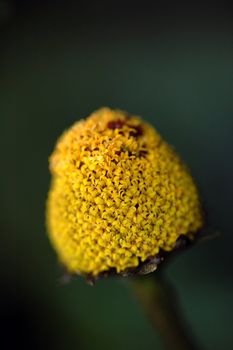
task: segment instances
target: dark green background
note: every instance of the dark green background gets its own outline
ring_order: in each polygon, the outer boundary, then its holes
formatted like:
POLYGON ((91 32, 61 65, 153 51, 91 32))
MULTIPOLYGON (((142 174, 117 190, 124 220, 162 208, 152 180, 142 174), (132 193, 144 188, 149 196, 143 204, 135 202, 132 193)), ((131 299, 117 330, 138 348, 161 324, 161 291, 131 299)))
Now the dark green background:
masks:
POLYGON ((46 196, 49 186, 48 158, 60 133, 74 122, 102 106, 117 107, 140 115, 155 126, 165 139, 175 147, 189 166, 199 185, 208 215, 208 222, 214 232, 220 232, 220 237, 203 243, 176 258, 166 270, 166 274, 177 290, 183 311, 195 336, 208 350, 231 349, 233 345, 232 217, 233 211, 233 165, 232 160, 233 138, 233 78, 232 11, 223 5, 219 6, 167 7, 160 4, 156 9, 129 7, 120 2, 112 9, 97 5, 89 8, 73 6, 69 0, 56 6, 54 2, 30 5, 27 1, 16 4, 8 1, 0 1, 1 16, 0 59, 1 172, 1 261, 2 281, 1 294, 2 308, 1 315, 5 325, 3 339, 8 349, 20 343, 35 349, 116 349, 138 350, 151 348, 162 349, 159 337, 153 330, 133 296, 126 280, 120 279, 100 280, 94 288, 89 286, 80 278, 64 286, 58 281, 62 273, 46 235, 44 212, 46 196))

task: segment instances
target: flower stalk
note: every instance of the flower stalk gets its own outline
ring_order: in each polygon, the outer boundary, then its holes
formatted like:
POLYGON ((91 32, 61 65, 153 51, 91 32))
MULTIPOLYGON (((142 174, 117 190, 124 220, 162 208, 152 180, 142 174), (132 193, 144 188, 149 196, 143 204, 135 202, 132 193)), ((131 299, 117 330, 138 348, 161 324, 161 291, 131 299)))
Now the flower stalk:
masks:
POLYGON ((167 282, 158 270, 156 273, 141 277, 134 277, 131 281, 132 288, 137 298, 140 302, 143 308, 156 330, 160 335, 165 349, 170 350, 196 350, 200 349, 192 337, 189 329, 185 323, 178 304, 176 296, 172 287, 167 282))

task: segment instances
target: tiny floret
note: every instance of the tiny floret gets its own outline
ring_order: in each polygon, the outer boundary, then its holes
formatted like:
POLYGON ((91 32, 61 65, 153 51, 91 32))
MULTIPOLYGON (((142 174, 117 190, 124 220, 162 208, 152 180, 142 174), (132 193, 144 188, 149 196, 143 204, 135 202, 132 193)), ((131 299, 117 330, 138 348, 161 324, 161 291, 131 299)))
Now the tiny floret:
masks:
POLYGON ((189 172, 176 153, 161 137, 154 128, 136 116, 132 116, 122 111, 103 108, 90 115, 86 120, 78 121, 60 137, 53 153, 50 158, 50 169, 52 176, 51 186, 47 202, 47 224, 49 236, 61 262, 65 265, 69 272, 96 277, 102 273, 113 270, 119 273, 135 268, 152 258, 157 256, 161 251, 169 251, 173 250, 179 237, 184 236, 192 240, 202 225, 202 212, 198 192, 189 172))

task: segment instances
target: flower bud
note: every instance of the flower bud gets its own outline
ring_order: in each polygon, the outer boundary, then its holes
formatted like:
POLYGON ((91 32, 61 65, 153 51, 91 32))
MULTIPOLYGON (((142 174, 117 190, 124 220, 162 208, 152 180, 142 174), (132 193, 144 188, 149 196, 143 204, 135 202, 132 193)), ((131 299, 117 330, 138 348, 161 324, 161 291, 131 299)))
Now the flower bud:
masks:
POLYGON ((181 237, 192 240, 203 224, 202 213, 198 192, 189 171, 172 148, 161 137, 154 128, 136 116, 130 116, 122 111, 102 108, 83 120, 76 123, 61 136, 50 159, 50 168, 52 179, 47 204, 47 224, 49 236, 60 260, 70 273, 88 275, 96 278, 102 274, 114 271, 123 275, 135 268, 146 274, 156 269, 161 253, 172 251, 181 237))

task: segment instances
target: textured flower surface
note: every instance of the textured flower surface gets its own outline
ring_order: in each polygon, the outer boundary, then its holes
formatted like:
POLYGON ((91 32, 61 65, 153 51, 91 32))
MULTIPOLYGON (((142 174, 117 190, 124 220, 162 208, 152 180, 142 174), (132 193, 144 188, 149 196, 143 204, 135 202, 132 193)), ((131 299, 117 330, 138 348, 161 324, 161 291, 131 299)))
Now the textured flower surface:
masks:
POLYGON ((60 260, 71 273, 88 274, 96 277, 102 272, 114 269, 118 273, 137 266, 162 251, 171 251, 175 246, 177 240, 182 234, 192 239, 202 225, 202 213, 197 189, 187 169, 175 152, 161 137, 154 128, 137 117, 118 110, 111 110, 107 108, 102 108, 91 115, 85 120, 77 122, 61 136, 50 159, 50 168, 52 175, 52 181, 47 203, 47 225, 50 238, 58 254, 60 260))

